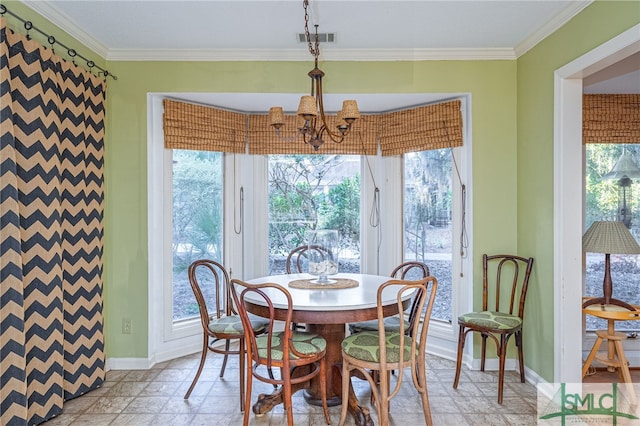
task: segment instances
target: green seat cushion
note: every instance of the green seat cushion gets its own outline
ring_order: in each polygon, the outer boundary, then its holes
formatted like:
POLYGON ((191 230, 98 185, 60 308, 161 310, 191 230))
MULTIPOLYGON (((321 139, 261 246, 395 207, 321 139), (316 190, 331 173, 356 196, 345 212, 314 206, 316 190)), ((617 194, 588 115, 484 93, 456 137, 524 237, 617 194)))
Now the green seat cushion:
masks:
MULTIPOLYGON (((221 318, 212 318, 209 323, 209 330, 214 333, 225 334, 244 334, 244 330, 242 324, 241 319, 239 315, 231 315, 229 316, 225 316, 221 318)), ((251 324, 254 331, 261 332, 268 326, 268 320, 257 317, 250 317, 251 324)))
POLYGON ((458 322, 469 325, 475 325, 480 327, 497 329, 498 330, 510 330, 518 327, 522 325, 522 321, 520 317, 506 313, 490 311, 483 311, 479 312, 474 312, 463 314, 458 317, 458 322))
MULTIPOLYGON (((322 336, 312 333, 295 331, 292 336, 292 340, 295 350, 301 353, 309 355, 319 353, 326 350, 326 341, 322 336)), ((284 338, 284 331, 273 333, 271 357, 275 360, 283 360, 284 338)), ((258 347, 258 353, 261 358, 267 358, 267 348, 268 340, 267 335, 261 335, 256 338, 256 343, 258 347)), ((296 355, 290 351, 290 359, 299 359, 296 355)))
MULTIPOLYGON (((380 362, 380 357, 379 334, 373 331, 364 331, 349 335, 343 340, 341 345, 343 352, 354 358, 365 361, 372 362, 380 362)), ((385 334, 385 342, 387 354, 387 363, 394 363, 399 361, 400 349, 400 332, 390 332, 385 334)), ((405 336, 404 345, 404 361, 410 360, 412 341, 411 337, 405 336)))
MULTIPOLYGON (((363 331, 378 331, 378 319, 354 323, 350 324, 349 327, 352 333, 363 331)), ((396 316, 384 318, 384 323, 385 331, 394 332, 400 332, 400 318, 396 316)), ((409 322, 406 320, 404 320, 404 324, 405 330, 409 327, 409 322)))

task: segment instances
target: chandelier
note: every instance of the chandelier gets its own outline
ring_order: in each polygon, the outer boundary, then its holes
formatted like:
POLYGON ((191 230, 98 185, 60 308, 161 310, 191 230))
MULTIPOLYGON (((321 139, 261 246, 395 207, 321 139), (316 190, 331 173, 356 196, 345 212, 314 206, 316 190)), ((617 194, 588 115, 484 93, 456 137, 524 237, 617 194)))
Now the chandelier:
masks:
MULTIPOLYGON (((325 141, 324 137, 335 143, 341 143, 348 134, 353 124, 360 116, 356 100, 345 100, 341 111, 338 112, 334 130, 328 125, 323 103, 322 77, 326 74, 318 68, 318 58, 320 54, 319 46, 318 25, 315 25, 315 38, 312 44, 308 23, 309 19, 308 10, 308 0, 303 0, 305 16, 305 34, 309 51, 314 57, 314 67, 308 74, 311 79, 311 94, 301 97, 297 112, 299 118, 297 127, 298 133, 296 137, 301 136, 304 142, 312 146, 316 152, 325 141)), ((282 137, 279 130, 285 125, 285 119, 282 107, 276 106, 269 109, 269 122, 274 128, 278 136, 282 137)))

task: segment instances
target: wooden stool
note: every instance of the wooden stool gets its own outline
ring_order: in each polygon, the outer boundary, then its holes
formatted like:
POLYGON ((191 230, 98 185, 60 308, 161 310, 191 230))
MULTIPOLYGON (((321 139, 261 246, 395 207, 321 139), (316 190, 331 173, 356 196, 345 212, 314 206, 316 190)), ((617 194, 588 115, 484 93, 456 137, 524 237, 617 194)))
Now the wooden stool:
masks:
POLYGON ((582 377, 584 378, 588 371, 594 359, 599 362, 610 367, 617 368, 622 382, 626 383, 630 397, 632 406, 636 406, 637 402, 635 393, 629 370, 629 365, 624 352, 622 341, 627 338, 625 334, 620 332, 611 332, 607 330, 596 330, 597 338, 584 364, 582 371, 582 377), (613 343, 613 351, 609 351, 607 358, 598 357, 597 354, 600 346, 604 340, 608 340, 610 344, 613 343))

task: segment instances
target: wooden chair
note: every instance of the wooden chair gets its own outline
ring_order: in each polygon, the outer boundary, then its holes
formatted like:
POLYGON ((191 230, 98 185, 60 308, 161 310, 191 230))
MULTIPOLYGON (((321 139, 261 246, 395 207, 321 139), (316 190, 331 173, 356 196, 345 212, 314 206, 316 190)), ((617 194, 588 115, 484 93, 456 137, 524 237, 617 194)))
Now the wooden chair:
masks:
POLYGON ((308 272, 308 251, 312 250, 320 253, 323 259, 331 257, 331 252, 325 247, 318 245, 302 245, 293 249, 289 254, 286 260, 286 270, 287 274, 308 272))
MULTIPOLYGON (((426 344, 429 322, 437 287, 436 277, 428 277, 417 281, 403 280, 390 280, 380 286, 377 293, 378 306, 377 311, 378 331, 363 331, 347 336, 342 343, 342 355, 343 359, 342 370, 342 401, 348 401, 351 371, 354 370, 369 382, 377 412, 379 425, 385 426, 389 425, 389 408, 391 399, 397 395, 403 383, 404 374, 399 374, 394 386, 391 390, 390 371, 409 368, 413 383, 421 397, 426 425, 432 425, 426 379, 426 344), (412 291, 419 291, 417 306, 420 312, 426 307, 425 319, 421 326, 420 315, 414 315, 411 334, 407 336, 404 322, 399 322, 399 331, 385 331, 382 303, 382 294, 389 291, 397 292, 398 311, 402 312, 403 306, 402 297, 412 291)), ((349 407, 343 403, 339 425, 344 425, 349 407)))
MULTIPOLYGON (((269 316, 266 334, 260 335, 249 327, 245 327, 245 339, 247 343, 247 358, 253 365, 247 379, 246 406, 251 403, 251 397, 253 378, 270 384, 282 386, 284 408, 289 426, 293 426, 292 385, 308 382, 314 377, 319 376, 324 414, 327 424, 331 424, 327 404, 326 363, 325 359, 326 341, 321 335, 295 330, 292 326, 292 317, 293 307, 291 295, 287 289, 275 283, 251 284, 233 278, 232 283, 232 294, 243 323, 248 326, 251 318, 245 307, 247 302, 266 307, 269 316), (286 316, 283 330, 276 326, 276 310, 269 293, 278 295, 278 300, 286 300, 286 316), (274 378, 268 371, 271 367, 280 369, 279 378, 274 378)), ((245 410, 243 425, 249 425, 249 410, 245 410)))
POLYGON ((518 349, 520 376, 521 383, 525 383, 523 352, 522 329, 525 303, 529 280, 531 275, 534 259, 521 257, 513 255, 489 255, 483 254, 483 299, 481 311, 463 314, 458 317, 459 331, 456 368, 453 389, 457 388, 459 382, 463 351, 467 334, 471 332, 479 332, 482 338, 481 357, 481 371, 485 371, 486 343, 488 336, 495 342, 499 360, 498 403, 502 404, 503 399, 504 373, 508 342, 511 336, 515 336, 515 343, 518 349), (490 304, 490 292, 494 301, 490 304))
MULTIPOLYGON (((302 245, 295 248, 290 252, 286 260, 286 272, 287 274, 308 272, 308 253, 310 250, 314 250, 320 253, 323 259, 331 257, 330 251, 324 247, 311 244, 313 245, 302 245)), ((305 328, 304 324, 294 323, 294 328, 304 330, 305 328)))
MULTIPOLYGON (((397 266, 391 273, 391 278, 406 280, 419 280, 430 276, 430 271, 427 265, 422 262, 416 261, 407 261, 397 266)), ((415 316, 420 314, 417 304, 419 297, 419 293, 416 293, 409 311, 408 318, 405 319, 403 315, 388 317, 384 319, 384 326, 387 331, 398 331, 400 327, 400 319, 403 318, 404 322, 405 332, 408 336, 411 334, 415 316)), ((349 324, 349 329, 351 333, 362 331, 378 331, 378 320, 370 320, 349 324)))
MULTIPOLYGON (((231 297, 229 276, 224 266, 213 260, 203 259, 192 262, 188 269, 189 281, 198 305, 203 332, 203 345, 199 367, 193 380, 183 399, 188 399, 196 384, 203 369, 208 351, 225 355, 219 377, 223 377, 229 355, 238 355, 239 360, 240 408, 244 412, 244 399, 245 350, 244 339, 245 335, 241 319, 234 310, 231 297), (211 280, 211 289, 213 293, 213 304, 210 304, 211 310, 209 310, 203 293, 201 284, 209 281, 211 280), (231 349, 230 344, 234 340, 238 340, 238 349, 231 349), (224 341, 224 349, 215 344, 220 341, 224 341)), ((253 317, 250 323, 251 329, 257 334, 266 332, 268 321, 253 317)))

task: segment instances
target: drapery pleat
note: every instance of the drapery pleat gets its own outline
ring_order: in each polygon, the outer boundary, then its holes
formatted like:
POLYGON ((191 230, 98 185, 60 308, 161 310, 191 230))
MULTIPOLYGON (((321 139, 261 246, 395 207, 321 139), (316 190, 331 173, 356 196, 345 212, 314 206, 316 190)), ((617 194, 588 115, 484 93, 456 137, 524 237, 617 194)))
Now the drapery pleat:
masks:
POLYGON ((105 83, 92 74, 57 56, 36 42, 9 30, 4 19, 0 19, 0 241, 1 249, 0 275, 0 425, 38 424, 60 413, 64 402, 103 384, 105 372, 102 302, 104 113, 105 83))

